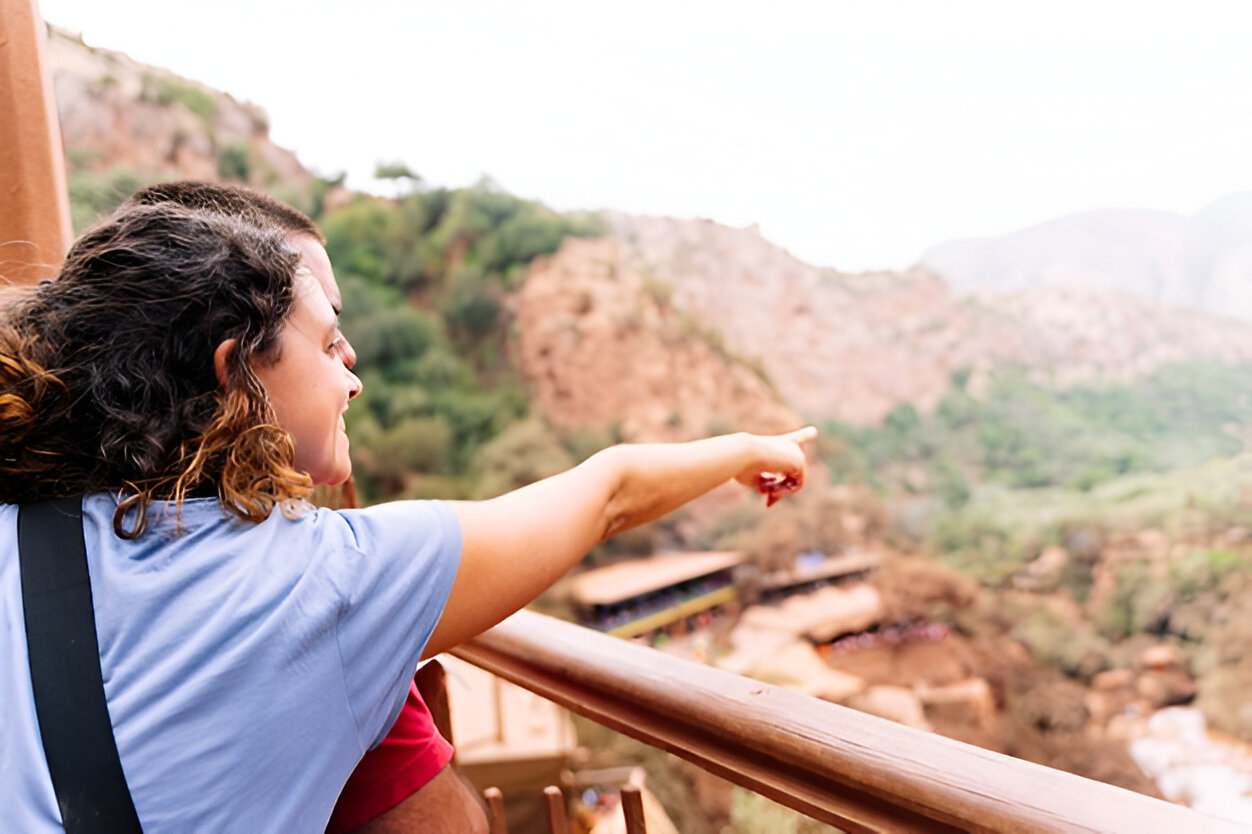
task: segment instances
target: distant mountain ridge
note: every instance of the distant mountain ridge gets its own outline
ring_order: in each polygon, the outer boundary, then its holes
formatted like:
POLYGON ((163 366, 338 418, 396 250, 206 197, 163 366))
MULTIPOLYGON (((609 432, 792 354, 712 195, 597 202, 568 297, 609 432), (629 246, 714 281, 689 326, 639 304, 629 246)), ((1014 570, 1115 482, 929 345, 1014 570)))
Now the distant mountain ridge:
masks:
POLYGON ((1121 293, 1150 301, 1252 319, 1252 195, 1252 191, 1224 196, 1190 217, 1168 212, 1136 209, 1108 209, 1078 213, 997 237, 962 239, 939 244, 924 253, 920 264, 944 278, 958 293, 979 290, 1002 291, 1047 288, 1073 288, 1121 293))

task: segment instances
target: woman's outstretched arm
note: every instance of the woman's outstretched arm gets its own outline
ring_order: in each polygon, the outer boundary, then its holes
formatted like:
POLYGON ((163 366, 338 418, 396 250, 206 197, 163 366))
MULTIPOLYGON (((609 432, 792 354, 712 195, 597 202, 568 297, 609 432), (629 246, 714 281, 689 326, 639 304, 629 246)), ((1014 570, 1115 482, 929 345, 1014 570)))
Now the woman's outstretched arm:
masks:
POLYGON ((613 535, 666 514, 731 479, 761 489, 763 475, 776 494, 801 488, 806 473, 802 445, 817 435, 810 427, 774 437, 738 433, 685 443, 621 445, 601 451, 575 468, 487 501, 454 503, 464 535, 460 565, 444 612, 423 654, 430 657, 482 632, 530 602, 580 560, 591 547, 613 535))

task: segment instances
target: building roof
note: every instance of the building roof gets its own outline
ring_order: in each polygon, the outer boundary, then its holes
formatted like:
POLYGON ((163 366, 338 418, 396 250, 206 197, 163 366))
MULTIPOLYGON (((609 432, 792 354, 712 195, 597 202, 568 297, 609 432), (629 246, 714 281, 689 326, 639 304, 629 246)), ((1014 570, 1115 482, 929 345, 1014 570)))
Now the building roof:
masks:
POLYGON ((711 551, 653 556, 619 563, 588 571, 572 578, 569 587, 571 599, 579 605, 609 604, 622 601, 735 566, 743 562, 744 555, 736 551, 711 551))
POLYGON ((783 589, 824 579, 832 579, 855 573, 878 569, 882 564, 883 559, 880 553, 857 550, 845 554, 828 557, 810 564, 800 565, 788 570, 774 571, 763 575, 757 584, 763 590, 783 589))

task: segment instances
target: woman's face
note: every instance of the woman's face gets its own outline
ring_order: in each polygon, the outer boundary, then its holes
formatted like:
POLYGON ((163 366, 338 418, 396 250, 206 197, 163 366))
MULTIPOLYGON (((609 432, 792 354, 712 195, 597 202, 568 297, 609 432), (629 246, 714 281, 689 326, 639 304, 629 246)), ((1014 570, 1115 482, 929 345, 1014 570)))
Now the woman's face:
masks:
POLYGON ((293 240, 303 252, 295 283, 295 300, 289 317, 279 335, 279 360, 266 364, 254 363, 253 369, 271 400, 279 425, 290 433, 295 443, 295 468, 308 473, 316 484, 340 484, 352 474, 344 417, 349 401, 361 391, 361 381, 350 371, 355 363, 355 353, 338 326, 339 292, 324 249, 312 238, 301 236, 293 240))

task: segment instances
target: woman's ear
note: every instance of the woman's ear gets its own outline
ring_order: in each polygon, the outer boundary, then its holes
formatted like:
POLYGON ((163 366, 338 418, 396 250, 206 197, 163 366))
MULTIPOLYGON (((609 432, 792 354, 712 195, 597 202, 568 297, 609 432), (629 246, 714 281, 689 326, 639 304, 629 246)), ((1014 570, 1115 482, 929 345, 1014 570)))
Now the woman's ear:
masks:
POLYGON ((228 363, 236 346, 236 340, 232 338, 224 341, 218 345, 213 354, 213 365, 219 388, 224 391, 228 390, 229 384, 228 363))

